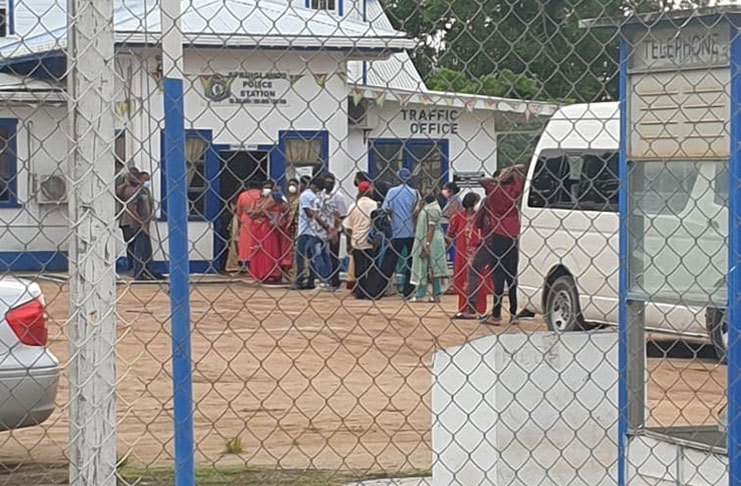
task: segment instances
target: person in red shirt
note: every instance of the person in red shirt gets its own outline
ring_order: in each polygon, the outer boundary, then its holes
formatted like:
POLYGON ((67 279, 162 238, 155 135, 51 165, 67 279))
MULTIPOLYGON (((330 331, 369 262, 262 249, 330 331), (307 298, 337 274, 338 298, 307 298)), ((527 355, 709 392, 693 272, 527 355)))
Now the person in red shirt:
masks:
POLYGON ((516 280, 518 263, 518 247, 517 240, 520 230, 518 200, 523 188, 523 166, 517 165, 502 170, 493 178, 484 179, 480 182, 487 194, 476 216, 475 226, 480 230, 483 237, 483 244, 477 249, 469 272, 468 293, 468 315, 476 315, 475 302, 479 289, 482 285, 481 279, 485 274, 487 266, 491 266, 493 285, 494 302, 491 316, 482 322, 492 325, 500 325, 502 302, 505 284, 508 289, 510 315, 512 320, 517 314, 516 280))

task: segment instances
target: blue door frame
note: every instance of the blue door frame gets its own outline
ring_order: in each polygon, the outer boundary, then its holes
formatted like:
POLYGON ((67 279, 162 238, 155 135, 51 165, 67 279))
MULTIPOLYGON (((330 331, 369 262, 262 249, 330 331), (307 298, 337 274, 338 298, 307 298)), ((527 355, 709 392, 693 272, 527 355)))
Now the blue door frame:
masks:
MULTIPOLYGON (((213 269, 211 273, 218 273, 224 271, 220 261, 222 254, 229 243, 224 241, 218 231, 219 216, 223 210, 229 211, 228 202, 221 199, 220 192, 221 159, 220 152, 231 151, 231 146, 223 144, 217 144, 212 146, 213 150, 216 154, 216 174, 214 178, 209 180, 209 189, 215 193, 215 197, 218 203, 218 208, 212 220, 213 244, 213 254, 210 268, 213 269)), ((276 147, 275 145, 257 145, 256 151, 268 152, 268 174, 271 174, 272 166, 272 160, 276 147)))
POLYGON ((376 170, 374 157, 374 153, 371 149, 372 146, 385 145, 396 145, 401 144, 402 152, 402 167, 406 168, 413 172, 413 156, 411 150, 412 147, 439 147, 441 158, 441 172, 440 183, 443 184, 448 181, 449 165, 449 141, 446 139, 404 139, 384 138, 370 139, 368 145, 368 173, 372 180, 375 176, 376 170))

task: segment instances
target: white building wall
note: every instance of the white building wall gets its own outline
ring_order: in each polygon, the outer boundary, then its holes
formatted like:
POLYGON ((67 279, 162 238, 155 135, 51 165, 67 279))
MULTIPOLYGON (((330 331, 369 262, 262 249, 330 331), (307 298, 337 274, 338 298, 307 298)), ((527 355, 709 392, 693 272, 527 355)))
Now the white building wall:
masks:
POLYGON ((56 171, 66 172, 67 154, 67 110, 65 106, 38 105, 0 105, 0 118, 18 119, 16 140, 17 162, 17 192, 19 208, 0 208, 0 252, 54 251, 61 242, 66 242, 68 236, 67 205, 39 205, 34 194, 34 176, 49 174, 56 171))
MULTIPOLYGON (((329 136, 328 165, 341 179, 352 164, 348 163, 348 150, 346 62, 340 57, 327 53, 287 53, 274 51, 200 50, 186 50, 184 65, 185 129, 211 130, 214 144, 222 144, 245 150, 258 145, 277 145, 280 131, 327 131, 329 136), (293 75, 303 75, 286 95, 287 105, 277 108, 270 106, 252 106, 210 101, 204 96, 200 76, 204 74, 227 74, 231 72, 281 72, 293 75), (314 76, 327 74, 325 85, 321 87, 314 76)), ((121 71, 126 73, 131 62, 134 74, 131 92, 143 109, 131 119, 133 161, 136 166, 152 173, 152 193, 158 204, 161 196, 160 145, 160 134, 163 116, 163 99, 152 74, 157 64, 154 54, 141 57, 129 57, 122 63, 121 71)), ((191 241, 190 260, 211 260, 213 256, 213 236, 211 223, 190 221, 189 226, 189 237, 191 241)), ((153 232, 154 260, 166 260, 167 244, 167 222, 159 221, 153 232)), ((121 97, 119 101, 124 100, 124 90, 116 89, 121 97)))
POLYGON ((431 105, 409 104, 403 107, 395 101, 386 101, 381 109, 372 102, 369 123, 372 128, 368 134, 369 138, 432 139, 444 139, 449 141, 449 175, 451 180, 455 172, 485 171, 489 176, 497 169, 496 151, 495 111, 474 110, 469 112, 466 108, 443 105, 431 105), (429 122, 446 126, 436 126, 437 133, 421 133, 418 120, 420 111, 430 112, 431 111, 450 114, 455 113, 457 118, 454 122, 429 122), (445 130, 452 130, 454 123, 457 133, 439 133, 445 130), (412 109, 416 114, 413 121, 411 114, 412 109))

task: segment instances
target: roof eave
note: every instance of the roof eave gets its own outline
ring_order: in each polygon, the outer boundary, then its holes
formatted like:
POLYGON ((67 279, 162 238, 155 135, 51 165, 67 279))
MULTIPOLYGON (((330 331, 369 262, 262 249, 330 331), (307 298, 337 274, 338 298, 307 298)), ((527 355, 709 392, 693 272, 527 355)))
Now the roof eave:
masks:
POLYGON ((741 5, 726 5, 714 7, 705 7, 694 9, 688 9, 665 12, 656 12, 626 16, 587 19, 579 20, 579 27, 583 29, 598 28, 614 28, 619 29, 625 27, 634 25, 648 27, 660 22, 676 20, 682 20, 682 23, 690 20, 723 16, 732 16, 741 15, 741 5))
POLYGON ((449 92, 432 91, 428 90, 422 91, 412 91, 395 88, 387 88, 353 83, 354 89, 361 90, 364 98, 375 99, 374 92, 385 91, 396 95, 396 101, 405 103, 426 104, 432 104, 439 103, 445 106, 475 110, 483 110, 504 113, 551 117, 561 105, 558 103, 484 96, 449 92))

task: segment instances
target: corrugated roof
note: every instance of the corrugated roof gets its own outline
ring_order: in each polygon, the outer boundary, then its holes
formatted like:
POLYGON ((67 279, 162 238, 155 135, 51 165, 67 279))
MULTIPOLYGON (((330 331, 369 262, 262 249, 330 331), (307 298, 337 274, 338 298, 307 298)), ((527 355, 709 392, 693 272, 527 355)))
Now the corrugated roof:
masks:
MULTIPOLYGON (((267 0, 183 0, 181 24, 185 42, 189 45, 334 48, 343 49, 378 49, 399 50, 414 47, 414 43, 401 32, 348 18, 338 18, 326 12, 302 8, 267 0)), ((9 40, 0 44, 0 54, 8 58, 62 49, 66 46, 66 10, 55 0, 20 0, 16 20, 16 33, 20 40, 9 40)), ((117 43, 157 42, 160 30, 160 12, 153 0, 117 0, 113 15, 117 43)))

